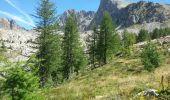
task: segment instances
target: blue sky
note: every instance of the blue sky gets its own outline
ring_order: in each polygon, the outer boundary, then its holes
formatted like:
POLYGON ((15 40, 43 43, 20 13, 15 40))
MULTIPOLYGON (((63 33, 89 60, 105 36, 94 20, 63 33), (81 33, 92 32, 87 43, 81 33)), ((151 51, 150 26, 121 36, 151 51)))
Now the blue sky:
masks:
MULTIPOLYGON (((0 0, 0 17, 5 17, 16 20, 18 24, 28 29, 29 29, 35 26, 35 19, 30 15, 35 13, 35 7, 37 6, 37 2, 40 0, 0 0)), ((96 11, 98 8, 100 1, 101 0, 50 0, 52 1, 56 4, 57 8, 57 14, 61 14, 62 13, 66 10, 70 9, 83 10, 90 11, 88 10, 96 11)), ((170 0, 144 0, 146 1, 150 1, 164 3, 169 3, 170 5, 170 0)), ((140 0, 138 0, 129 0, 131 2, 136 2, 140 0)), ((127 1, 129 1, 128 0, 124 0, 127 1)))

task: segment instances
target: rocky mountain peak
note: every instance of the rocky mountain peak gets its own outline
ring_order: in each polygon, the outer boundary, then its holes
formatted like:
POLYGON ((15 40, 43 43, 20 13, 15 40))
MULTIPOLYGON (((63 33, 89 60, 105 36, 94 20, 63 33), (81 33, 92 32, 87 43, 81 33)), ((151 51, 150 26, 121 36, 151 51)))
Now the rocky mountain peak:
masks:
POLYGON ((136 3, 132 3, 130 4, 124 0, 101 0, 101 2, 98 10, 94 18, 89 27, 90 30, 90 28, 94 23, 97 25, 99 25, 102 19, 103 13, 105 11, 109 12, 112 17, 113 21, 117 23, 116 24, 122 27, 128 27, 135 24, 139 24, 148 23, 157 22, 161 23, 170 19, 170 5, 166 4, 153 3, 153 2, 140 1, 136 3))
POLYGON ((105 5, 109 7, 111 6, 115 6, 116 8, 120 9, 127 6, 128 4, 128 2, 124 0, 101 0, 100 6, 101 5, 105 5))
POLYGON ((170 8, 169 8, 170 6, 166 6, 162 4, 150 2, 139 1, 141 2, 131 4, 126 7, 122 9, 121 10, 119 14, 120 18, 119 16, 119 20, 118 22, 126 26, 132 25, 135 24, 139 24, 155 22, 162 22, 166 20, 170 19, 170 8), (129 20, 120 21, 123 19, 127 19, 129 20))
POLYGON ((77 11, 73 9, 69 10, 68 10, 63 13, 59 18, 59 25, 62 27, 64 27, 67 19, 71 14, 74 14, 76 18, 78 26, 79 26, 79 30, 82 31, 83 31, 87 28, 94 17, 95 16, 95 12, 93 11, 87 11, 83 10, 81 11, 77 11))
POLYGON ((77 12, 73 9, 71 9, 64 12, 65 17, 66 16, 69 16, 71 14, 75 14, 77 12))
POLYGON ((96 14, 89 27, 88 28, 92 27, 92 26, 94 23, 98 25, 102 19, 103 13, 106 11, 110 13, 110 14, 116 16, 120 9, 121 9, 127 6, 128 4, 129 3, 124 0, 101 0, 100 5, 96 14))
POLYGON ((10 29, 13 30, 17 30, 22 28, 20 27, 16 24, 15 20, 11 19, 12 20, 5 18, 0 18, 0 28, 10 29))
POLYGON ((59 19, 59 23, 62 28, 65 24, 66 20, 70 14, 74 14, 76 17, 78 26, 79 26, 80 31, 86 31, 91 29, 91 28, 94 24, 99 25, 102 19, 103 15, 103 14, 106 10, 111 16, 113 20, 120 28, 124 28, 129 27, 132 25, 137 24, 153 23, 154 22, 158 23, 162 23, 168 20, 170 20, 170 5, 168 4, 162 4, 144 1, 140 1, 135 3, 130 3, 126 1, 128 0, 101 0, 99 7, 96 13, 92 11, 87 11, 81 10, 83 11, 77 11, 73 9, 65 11, 60 17, 59 19))

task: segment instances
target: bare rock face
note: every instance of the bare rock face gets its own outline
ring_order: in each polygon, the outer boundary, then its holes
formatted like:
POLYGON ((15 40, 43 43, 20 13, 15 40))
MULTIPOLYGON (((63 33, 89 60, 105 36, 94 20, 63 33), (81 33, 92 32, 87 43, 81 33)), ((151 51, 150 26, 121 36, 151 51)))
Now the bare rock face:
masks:
POLYGON ((95 16, 95 12, 93 11, 89 11, 87 12, 83 10, 81 11, 76 11, 73 9, 71 10, 65 11, 59 18, 59 25, 62 27, 64 27, 67 19, 69 16, 73 14, 74 15, 75 15, 77 21, 78 27, 79 25, 79 30, 82 31, 83 31, 88 27, 91 22, 91 21, 94 17, 95 16))
POLYGON ((7 50, 7 58, 8 56, 10 60, 15 61, 27 60, 29 56, 30 56, 36 52, 36 49, 33 47, 36 47, 36 44, 33 43, 37 37, 38 35, 38 33, 34 31, 31 30, 31 31, 21 29, 19 30, 14 30, 2 28, 0 28, 0 45, 1 47, 3 43, 3 45, 7 50))
POLYGON ((120 10, 118 14, 119 16, 120 17, 116 18, 118 20, 116 20, 118 24, 121 24, 125 26, 129 26, 135 24, 139 24, 155 22, 163 22, 169 19, 170 19, 170 6, 168 5, 164 5, 156 3, 151 2, 147 2, 141 1, 140 2, 131 4, 124 8, 120 10))
POLYGON ((117 5, 118 2, 117 1, 109 0, 101 0, 101 2, 97 12, 89 27, 90 28, 94 25, 92 24, 96 24, 96 25, 100 24, 100 23, 102 19, 103 13, 106 11, 110 13, 111 14, 117 13, 119 10, 118 5, 117 7, 118 3, 117 5))
MULTIPOLYGON (((117 23, 116 24, 121 26, 122 27, 128 27, 135 24, 141 24, 146 23, 159 22, 161 23, 169 19, 170 19, 170 5, 168 5, 150 2, 141 1, 136 3, 127 4, 124 0, 101 0, 101 3, 99 8, 93 20, 90 25, 91 27, 94 23, 98 25, 99 25, 102 19, 103 13, 105 11, 109 12, 112 17, 113 21, 117 23)), ((90 30, 90 27, 89 28, 90 30)))
POLYGON ((0 18, 0 28, 8 29, 15 30, 21 29, 22 28, 18 26, 14 20, 12 20, 5 18, 0 18))
MULTIPOLYGON (((99 25, 101 22, 103 15, 103 14, 105 11, 109 12, 112 17, 113 21, 121 28, 124 28, 129 27, 136 24, 147 24, 151 25, 148 23, 159 23, 155 28, 158 26, 162 25, 161 23, 163 23, 168 20, 170 20, 170 5, 166 4, 162 4, 150 2, 141 1, 136 3, 131 3, 131 4, 125 0, 101 0, 100 5, 96 13, 92 11, 87 11, 89 12, 83 11, 81 11, 69 10, 65 12, 60 16, 59 21, 60 26, 62 27, 65 25, 66 19, 67 19, 69 15, 74 14, 76 17, 77 22, 80 31, 87 31, 91 29, 94 24, 99 25)), ((169 23, 168 26, 163 26, 165 27, 169 27, 169 23)), ((154 25, 150 27, 152 27, 154 28, 154 25)))

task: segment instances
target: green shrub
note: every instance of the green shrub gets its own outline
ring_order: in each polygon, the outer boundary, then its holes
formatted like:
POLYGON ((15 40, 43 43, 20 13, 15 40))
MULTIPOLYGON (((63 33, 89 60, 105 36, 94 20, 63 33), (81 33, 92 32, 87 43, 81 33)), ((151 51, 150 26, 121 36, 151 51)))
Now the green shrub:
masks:
POLYGON ((159 91, 159 95, 158 100, 170 100, 170 92, 166 89, 164 90, 159 91))
POLYGON ((123 33, 122 37, 123 39, 122 38, 123 46, 123 50, 122 50, 124 54, 125 55, 129 55, 127 56, 131 55, 133 50, 132 50, 131 46, 136 43, 136 35, 133 33, 129 33, 126 29, 123 33))
POLYGON ((34 91, 36 92, 29 93, 25 95, 24 100, 45 100, 45 96, 40 92, 38 91, 34 91))
POLYGON ((143 49, 141 56, 141 60, 143 64, 145 69, 149 71, 151 71, 160 66, 160 55, 158 51, 156 46, 154 44, 150 43, 149 43, 144 47, 144 51, 143 49))
MULTIPOLYGON (((6 71, 5 70, 6 75, 5 76, 5 80, 3 85, 5 93, 9 95, 12 100, 26 100, 26 97, 27 99, 29 95, 30 97, 32 93, 38 90, 38 78, 31 73, 24 70, 22 66, 19 64, 17 64, 13 67, 12 67, 6 71)), ((32 100, 34 100, 33 98, 32 100)))

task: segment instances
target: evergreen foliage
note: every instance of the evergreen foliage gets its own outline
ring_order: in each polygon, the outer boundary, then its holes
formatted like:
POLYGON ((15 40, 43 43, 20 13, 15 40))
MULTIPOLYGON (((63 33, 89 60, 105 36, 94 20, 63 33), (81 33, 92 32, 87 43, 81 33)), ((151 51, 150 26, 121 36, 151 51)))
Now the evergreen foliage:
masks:
POLYGON ((35 16, 38 20, 37 25, 37 29, 40 34, 40 35, 37 40, 37 41, 39 45, 39 50, 37 54, 37 58, 39 59, 39 64, 38 62, 39 69, 38 73, 40 77, 40 82, 42 87, 43 87, 49 84, 55 84, 62 80, 60 78, 61 74, 60 72, 61 68, 61 53, 62 55, 61 46, 61 41, 60 37, 57 33, 57 23, 56 10, 53 3, 48 0, 41 0, 38 9, 37 7, 36 16, 35 16))
POLYGON ((137 42, 142 42, 150 39, 150 36, 148 31, 143 29, 141 30, 140 31, 138 35, 137 42))
POLYGON ((97 59, 97 44, 98 34, 99 32, 96 26, 94 24, 93 31, 92 35, 89 36, 87 41, 85 42, 89 42, 88 43, 87 47, 88 45, 87 49, 88 47, 88 51, 87 51, 89 55, 89 64, 91 65, 91 69, 93 69, 97 67, 96 65, 97 59))
POLYGON ((125 29, 122 36, 123 46, 123 48, 124 46, 123 51, 125 55, 130 55, 131 54, 131 50, 130 46, 131 46, 136 43, 136 37, 134 33, 130 33, 126 30, 125 29))
POLYGON ((114 45, 112 44, 114 43, 116 39, 115 39, 117 36, 115 29, 116 27, 115 23, 114 25, 112 19, 108 12, 104 12, 104 15, 100 26, 100 30, 97 43, 97 51, 99 66, 104 65, 102 64, 107 64, 110 59, 112 58, 112 54, 117 51, 115 49, 115 48, 118 49, 115 47, 113 47, 117 45, 118 44, 114 45))
POLYGON ((152 71, 156 68, 160 66, 160 55, 157 48, 154 44, 150 43, 148 43, 144 49, 141 55, 141 60, 143 64, 145 69, 149 71, 152 71))
POLYGON ((160 34, 160 30, 158 28, 154 29, 154 30, 151 36, 152 36, 152 39, 156 39, 160 37, 161 35, 160 34))
MULTIPOLYGON (((28 100, 25 98, 28 98, 27 96, 31 96, 29 98, 31 97, 32 93, 36 91, 37 91, 39 85, 38 84, 38 77, 34 76, 32 73, 28 72, 22 68, 22 64, 21 66, 19 63, 15 65, 10 67, 10 68, 5 71, 6 75, 5 73, 5 79, 4 83, 3 88, 4 89, 6 93, 10 95, 12 100, 28 100)), ((32 99, 35 100, 39 100, 37 99, 32 99)), ((34 96, 37 98, 39 97, 34 96)), ((32 98, 34 98, 33 96, 32 98)))
POLYGON ((66 23, 64 36, 63 37, 63 45, 62 43, 63 51, 63 75, 64 79, 69 79, 70 75, 74 73, 75 71, 77 75, 81 69, 86 65, 86 58, 84 54, 83 47, 80 41, 80 37, 78 31, 78 27, 74 17, 74 15, 70 16, 69 16, 66 23))
POLYGON ((157 39, 161 37, 166 37, 164 36, 170 35, 170 28, 163 28, 159 29, 157 28, 153 30, 154 31, 150 33, 152 38, 153 39, 157 39))
POLYGON ((120 52, 122 48, 122 42, 121 38, 119 34, 115 32, 113 36, 113 42, 112 40, 113 50, 113 54, 116 54, 120 52))

